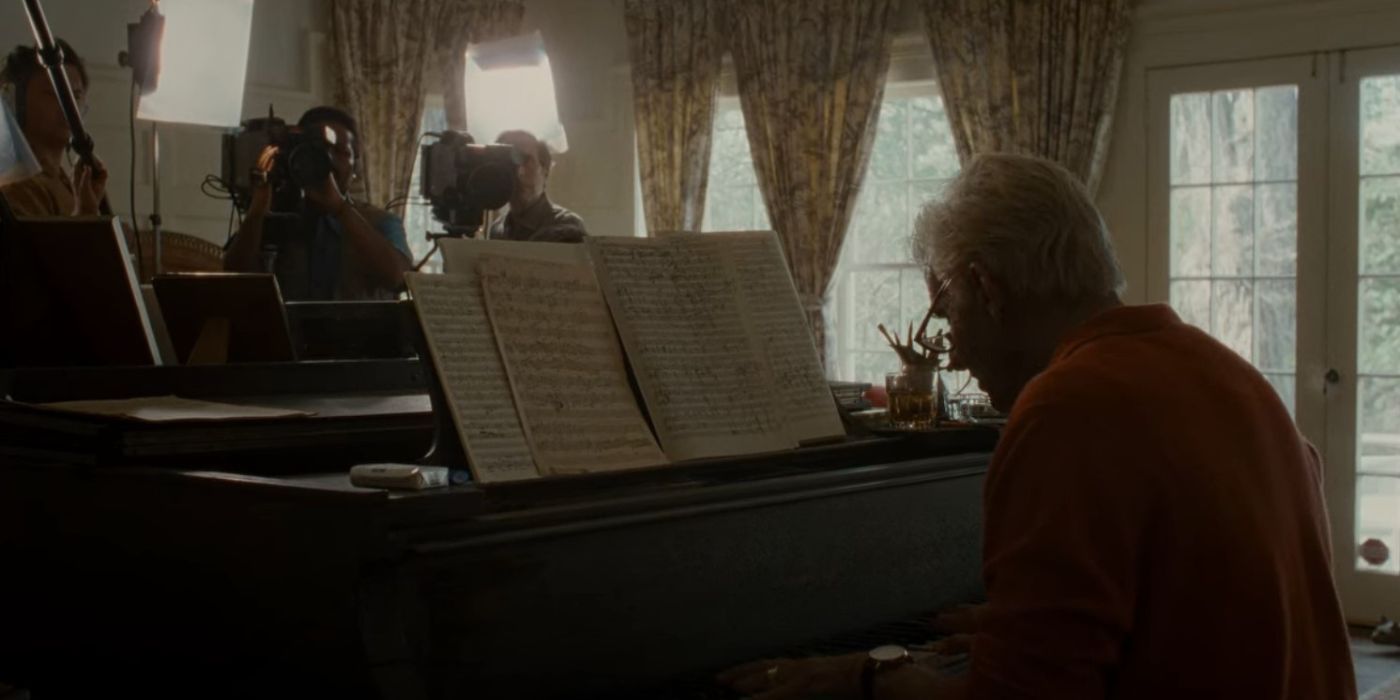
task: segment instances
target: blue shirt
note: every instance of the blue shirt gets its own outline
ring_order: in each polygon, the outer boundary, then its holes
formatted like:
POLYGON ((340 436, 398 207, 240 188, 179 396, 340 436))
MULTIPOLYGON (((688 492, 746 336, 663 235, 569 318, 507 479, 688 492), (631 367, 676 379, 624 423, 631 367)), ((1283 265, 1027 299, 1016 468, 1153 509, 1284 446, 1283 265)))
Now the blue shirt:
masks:
MULTIPOLYGON (((342 259, 344 247, 344 232, 342 224, 332 216, 321 214, 315 218, 315 228, 310 247, 307 292, 308 298, 316 300, 330 300, 343 298, 349 290, 342 288, 342 259)), ((371 224, 391 245, 408 259, 412 258, 402 220, 396 215, 382 211, 377 220, 367 217, 371 224)), ((387 290, 394 293, 398 290, 387 290)))

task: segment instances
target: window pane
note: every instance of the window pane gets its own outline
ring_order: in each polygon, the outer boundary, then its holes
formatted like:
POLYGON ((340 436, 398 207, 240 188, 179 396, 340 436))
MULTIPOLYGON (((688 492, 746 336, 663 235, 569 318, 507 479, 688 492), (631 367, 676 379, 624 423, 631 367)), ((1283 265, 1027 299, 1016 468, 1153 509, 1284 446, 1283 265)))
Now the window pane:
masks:
POLYGON ((1297 152, 1297 85, 1287 85, 1174 95, 1171 102, 1170 255, 1169 266, 1170 302, 1185 321, 1203 328, 1261 369, 1292 411, 1296 388, 1297 152))
POLYGON ((1211 303, 1211 282, 1207 280, 1198 281, 1173 281, 1170 287, 1170 303, 1184 321, 1209 332, 1211 325, 1210 309, 1211 303))
POLYGON ((1281 400, 1288 409, 1291 417, 1294 413, 1294 408, 1296 400, 1295 374, 1265 373, 1265 377, 1278 394, 1281 400))
POLYGON ((900 275, 898 271, 871 271, 863 270, 850 272, 854 290, 852 302, 855 342, 851 344, 855 349, 880 350, 893 354, 888 348, 888 344, 878 332, 877 325, 882 323, 892 330, 899 328, 901 318, 900 275))
POLYGON ((879 386, 883 386, 885 374, 899 370, 899 362, 894 353, 887 349, 882 352, 857 352, 853 353, 854 372, 859 381, 866 381, 879 386))
POLYGON ((908 115, 908 105, 906 100, 886 100, 881 106, 866 182, 866 187, 873 181, 905 180, 908 176, 908 160, 909 154, 907 129, 908 115))
MULTIPOLYGON (((1361 180, 1360 267, 1364 274, 1400 274, 1400 177, 1368 177, 1361 180)), ((1400 122, 1399 112, 1395 121, 1400 122)))
POLYGON ((1215 187, 1212 194, 1212 213, 1213 217, 1211 247, 1212 275, 1219 277, 1242 277, 1251 276, 1254 270, 1253 255, 1254 244, 1253 235, 1253 187, 1247 185, 1215 187))
POLYGON ((1210 93, 1174 94, 1170 104, 1170 146, 1171 160, 1170 181, 1172 185, 1205 184, 1211 182, 1211 154, 1210 93))
POLYGON ((1262 181, 1289 181, 1297 179, 1297 102, 1298 90, 1296 86, 1278 86, 1257 89, 1255 94, 1258 126, 1256 156, 1255 179, 1262 181))
POLYGON ((1296 183, 1285 183, 1257 185, 1255 189, 1254 209, 1255 219, 1255 251, 1256 273, 1261 276, 1295 276, 1297 251, 1297 208, 1296 183))
POLYGON ((1171 276, 1176 277, 1205 277, 1211 274, 1211 187, 1186 187, 1171 190, 1170 228, 1171 246, 1171 276))
POLYGON ((1210 331, 1212 335, 1247 359, 1252 358, 1253 334, 1253 303, 1252 282, 1244 281, 1216 280, 1212 284, 1211 323, 1210 331))
POLYGON ((1253 90, 1240 90, 1214 92, 1212 103, 1212 181, 1218 183, 1238 183, 1249 182, 1254 179, 1254 109, 1253 90))
POLYGON ((900 270, 901 280, 901 287, 902 323, 900 327, 905 329, 906 335, 909 324, 913 324, 916 328, 922 321, 929 308, 930 297, 928 287, 922 270, 912 267, 900 270))
POLYGON ((1400 374, 1400 277, 1364 278, 1360 284, 1360 309, 1358 346, 1359 356, 1359 372, 1365 374, 1400 374))
POLYGON ((1358 465, 1358 472, 1378 472, 1400 475, 1400 378, 1363 377, 1358 381, 1359 454, 1361 459, 1358 465))
POLYGON ((1358 570, 1369 571, 1391 574, 1400 574, 1400 526, 1400 477, 1362 476, 1357 479, 1356 526, 1357 551, 1356 566, 1358 570), (1373 564, 1362 558, 1359 546, 1371 539, 1379 540, 1388 550, 1388 559, 1378 564, 1373 564))
POLYGON ((852 228, 856 238, 855 261, 859 263, 901 263, 910 261, 907 190, 904 182, 866 182, 853 217, 852 228))
POLYGON ((1262 370, 1278 372, 1293 372, 1295 368, 1296 346, 1296 294, 1294 280, 1260 280, 1255 283, 1257 320, 1254 364, 1262 370))
POLYGON ((1400 174, 1400 118, 1400 75, 1365 77, 1360 83, 1361 127, 1361 175, 1400 174))
POLYGON ((913 152, 913 178, 925 178, 948 179, 956 175, 959 168, 959 161, 954 138, 941 96, 917 97, 910 100, 910 129, 917 138, 912 139, 913 152))
MULTIPOLYGON (((756 181, 746 133, 741 123, 740 129, 719 129, 713 135, 709 187, 719 187, 754 185, 756 181)), ((731 115, 741 114, 737 108, 726 111, 731 115)))
POLYGON ((754 216, 753 208, 755 203, 753 188, 741 185, 717 187, 712 185, 707 190, 707 210, 704 227, 708 230, 744 230, 751 227, 754 216))

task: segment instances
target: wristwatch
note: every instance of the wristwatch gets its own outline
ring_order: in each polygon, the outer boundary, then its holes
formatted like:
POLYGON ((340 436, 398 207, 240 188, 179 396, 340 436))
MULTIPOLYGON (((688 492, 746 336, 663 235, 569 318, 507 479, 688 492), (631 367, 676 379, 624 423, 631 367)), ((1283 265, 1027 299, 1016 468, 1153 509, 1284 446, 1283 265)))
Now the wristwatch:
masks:
POLYGON ((862 699, 867 700, 874 700, 874 684, 877 676, 890 670, 911 663, 913 658, 906 648, 898 645, 883 645, 871 650, 868 654, 862 669, 861 678, 862 699))

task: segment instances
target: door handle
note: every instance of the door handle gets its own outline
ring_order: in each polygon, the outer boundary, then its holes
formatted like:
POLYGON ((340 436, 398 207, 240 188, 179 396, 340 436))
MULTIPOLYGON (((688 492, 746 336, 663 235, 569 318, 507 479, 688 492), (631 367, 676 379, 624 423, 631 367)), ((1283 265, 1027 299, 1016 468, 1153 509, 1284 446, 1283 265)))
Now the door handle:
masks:
POLYGON ((1339 384, 1341 380, 1341 374, 1334 368, 1330 368, 1324 375, 1324 379, 1327 384, 1334 385, 1339 384))

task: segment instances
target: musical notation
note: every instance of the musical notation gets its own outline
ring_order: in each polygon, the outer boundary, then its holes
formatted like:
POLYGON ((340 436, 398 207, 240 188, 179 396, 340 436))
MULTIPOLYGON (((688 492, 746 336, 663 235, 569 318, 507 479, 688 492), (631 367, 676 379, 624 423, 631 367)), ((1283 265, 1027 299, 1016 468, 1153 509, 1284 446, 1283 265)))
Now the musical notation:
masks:
POLYGON ((755 350, 741 305, 741 290, 721 251, 690 236, 661 239, 596 238, 589 241, 599 281, 604 290, 666 455, 677 460, 781 450, 797 446, 784 431, 781 415, 772 404, 773 386, 765 361, 755 350))
POLYGON ((545 473, 580 473, 650 466, 667 462, 644 421, 628 383, 625 362, 604 298, 591 269, 586 266, 485 256, 478 262, 486 306, 536 465, 545 473))
POLYGON ((539 474, 520 422, 489 320, 478 279, 472 274, 443 275, 406 273, 406 281, 420 317, 432 357, 475 478, 484 483, 536 478, 539 474))

